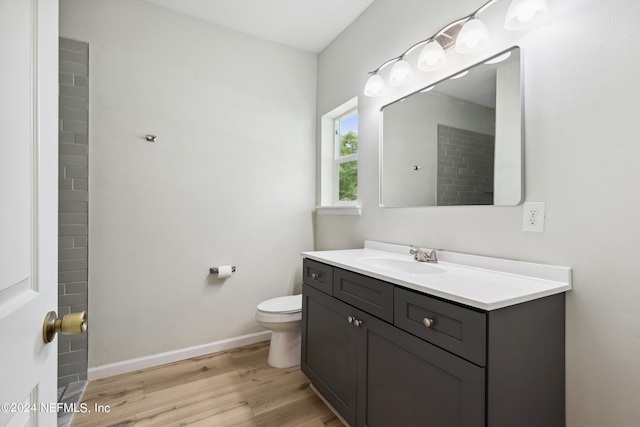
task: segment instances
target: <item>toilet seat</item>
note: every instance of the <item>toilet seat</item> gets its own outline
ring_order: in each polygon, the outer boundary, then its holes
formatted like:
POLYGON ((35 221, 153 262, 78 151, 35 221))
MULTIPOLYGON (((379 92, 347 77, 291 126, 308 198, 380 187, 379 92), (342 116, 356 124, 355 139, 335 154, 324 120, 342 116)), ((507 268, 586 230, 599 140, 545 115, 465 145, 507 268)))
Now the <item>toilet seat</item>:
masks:
POLYGON ((264 301, 257 306, 257 310, 263 313, 282 314, 299 313, 302 309, 302 294, 298 295, 294 295, 274 298, 264 301))

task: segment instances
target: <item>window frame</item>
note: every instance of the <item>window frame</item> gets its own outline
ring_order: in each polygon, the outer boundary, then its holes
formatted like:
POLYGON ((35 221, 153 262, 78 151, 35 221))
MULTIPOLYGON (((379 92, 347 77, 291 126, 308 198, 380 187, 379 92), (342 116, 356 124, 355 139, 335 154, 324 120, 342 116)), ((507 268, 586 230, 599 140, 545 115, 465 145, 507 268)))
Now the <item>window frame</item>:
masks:
MULTIPOLYGON (((334 170, 335 160, 335 119, 342 116, 353 109, 358 110, 358 96, 354 96, 331 110, 325 113, 320 117, 319 150, 319 158, 317 162, 317 194, 316 199, 317 203, 315 212, 320 215, 361 215, 361 208, 359 202, 350 202, 350 204, 341 204, 337 205, 334 201, 334 189, 337 184, 334 170)), ((358 178, 360 178, 360 170, 357 170, 358 178)))

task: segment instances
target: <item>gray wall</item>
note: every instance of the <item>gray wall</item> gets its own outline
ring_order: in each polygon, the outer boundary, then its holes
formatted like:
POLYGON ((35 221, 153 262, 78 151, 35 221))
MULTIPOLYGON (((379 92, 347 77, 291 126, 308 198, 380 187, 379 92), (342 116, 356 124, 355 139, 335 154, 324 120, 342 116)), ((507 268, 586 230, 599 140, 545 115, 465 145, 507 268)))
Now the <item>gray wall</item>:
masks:
MULTIPOLYGON (((88 80, 89 44, 60 37, 59 45, 60 73, 59 81, 60 85, 59 180, 59 290, 58 315, 63 316, 68 313, 87 310, 88 286, 87 288, 88 268, 87 244, 88 240, 88 80)), ((79 335, 68 335, 58 334, 58 388, 87 378, 87 334, 79 335)))
MULTIPOLYGON (((540 25, 525 31, 511 32, 504 29, 504 17, 510 1, 497 2, 480 15, 491 33, 490 48, 478 55, 447 54, 448 67, 433 73, 419 73, 414 84, 389 90, 387 95, 370 99, 361 94, 369 72, 453 20, 471 12, 483 2, 476 0, 445 1, 397 0, 377 0, 318 57, 318 117, 355 96, 359 96, 359 186, 362 216, 317 215, 316 248, 329 249, 361 247, 365 239, 425 246, 475 254, 570 266, 573 272, 573 289, 566 298, 566 367, 567 427, 636 426, 640 417, 640 309, 639 200, 636 187, 640 180, 640 132, 638 113, 640 46, 640 2, 633 0, 549 1, 549 18, 540 25), (521 46, 524 66, 525 200, 547 202, 544 233, 522 232, 523 205, 513 207, 475 206, 386 209, 378 207, 379 107, 514 45, 521 46)), ((415 64, 419 48, 406 59, 415 64)))
POLYGON ((314 158, 316 55, 261 40, 159 7, 143 0, 61 0, 60 5, 60 36, 89 42, 91 68, 90 177, 89 306, 90 328, 88 376, 104 374, 103 365, 131 366, 130 360, 221 342, 264 331, 255 320, 256 307, 262 300, 299 292, 302 275, 300 252, 313 249, 314 158), (238 267, 233 276, 223 281, 208 273, 210 267, 227 264, 238 267), (157 143, 146 142, 145 134, 157 134, 157 143))

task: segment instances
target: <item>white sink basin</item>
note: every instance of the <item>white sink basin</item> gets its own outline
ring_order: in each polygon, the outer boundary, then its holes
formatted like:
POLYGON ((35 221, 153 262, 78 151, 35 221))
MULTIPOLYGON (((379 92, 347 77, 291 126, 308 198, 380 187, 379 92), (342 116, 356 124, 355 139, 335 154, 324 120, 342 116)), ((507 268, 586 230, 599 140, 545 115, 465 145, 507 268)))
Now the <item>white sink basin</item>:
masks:
POLYGON ((442 273, 446 271, 431 264, 424 263, 413 260, 408 260, 384 257, 362 257, 355 260, 367 266, 391 271, 413 275, 430 274, 442 273))

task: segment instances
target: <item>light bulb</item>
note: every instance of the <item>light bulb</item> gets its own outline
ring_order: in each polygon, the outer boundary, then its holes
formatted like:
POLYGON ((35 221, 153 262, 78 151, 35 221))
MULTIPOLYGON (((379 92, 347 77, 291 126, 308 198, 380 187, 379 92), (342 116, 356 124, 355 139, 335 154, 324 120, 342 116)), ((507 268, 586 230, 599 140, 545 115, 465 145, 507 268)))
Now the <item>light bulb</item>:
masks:
POLYGON ((474 17, 467 21, 462 28, 457 36, 455 48, 456 52, 461 54, 472 53, 482 49, 489 43, 489 33, 486 25, 477 18, 474 17))
POLYGON ((394 65, 390 73, 389 79, 389 83, 393 86, 399 86, 407 84, 413 80, 414 72, 412 67, 407 61, 403 59, 399 59, 394 65))
POLYGON ((548 7, 547 0, 513 0, 508 9, 505 19, 505 29, 512 31, 516 31, 527 27, 546 17, 548 13, 548 7))
POLYGON ((370 76, 365 85, 364 92, 365 96, 374 97, 382 95, 386 88, 385 82, 379 74, 375 73, 370 76))
POLYGON ((446 56, 443 48, 436 40, 430 40, 424 47, 419 56, 417 66, 422 71, 429 71, 436 70, 443 67, 446 63, 446 56))

